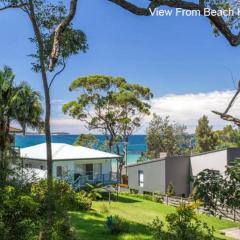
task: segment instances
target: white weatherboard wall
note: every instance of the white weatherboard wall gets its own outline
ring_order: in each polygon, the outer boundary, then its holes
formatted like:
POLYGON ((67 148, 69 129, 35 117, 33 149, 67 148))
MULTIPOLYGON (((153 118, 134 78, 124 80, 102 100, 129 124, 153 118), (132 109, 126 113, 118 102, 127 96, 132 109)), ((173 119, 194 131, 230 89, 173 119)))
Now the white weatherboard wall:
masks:
POLYGON ((225 172, 227 164, 227 150, 223 150, 221 151, 211 152, 190 157, 191 167, 192 176, 194 177, 198 175, 197 174, 206 169, 215 170, 219 171, 222 175, 225 172))
POLYGON ((53 176, 55 177, 57 176, 57 172, 56 167, 58 166, 62 166, 64 172, 73 171, 74 171, 74 161, 68 160, 66 161, 53 161, 53 176))

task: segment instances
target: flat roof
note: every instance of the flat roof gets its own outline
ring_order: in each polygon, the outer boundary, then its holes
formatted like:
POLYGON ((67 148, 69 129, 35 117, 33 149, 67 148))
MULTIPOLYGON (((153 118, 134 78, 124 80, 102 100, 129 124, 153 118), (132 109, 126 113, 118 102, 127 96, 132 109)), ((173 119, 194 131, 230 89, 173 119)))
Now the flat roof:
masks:
MULTIPOLYGON (((52 143, 52 156, 53 160, 74 160, 105 159, 113 159, 120 158, 120 156, 115 154, 105 152, 80 146, 74 146, 69 144, 59 143, 52 143)), ((20 157, 25 159, 40 160, 47 160, 46 149, 46 143, 42 143, 44 144, 40 144, 29 147, 23 148, 20 149, 20 157)))
POLYGON ((196 153, 189 156, 192 157, 201 155, 205 155, 217 152, 226 151, 234 149, 240 149, 240 147, 227 147, 229 148, 225 148, 214 150, 201 153, 196 153))
POLYGON ((202 155, 205 155, 217 152, 226 151, 233 149, 240 149, 239 147, 229 147, 231 148, 227 148, 216 150, 200 153, 190 155, 182 156, 184 155, 174 156, 166 156, 168 157, 154 159, 142 161, 142 162, 133 163, 126 166, 127 168, 129 167, 140 166, 138 165, 146 164, 154 162, 161 161, 173 158, 178 158, 189 157, 189 158, 202 155))
POLYGON ((155 159, 147 160, 135 163, 130 164, 125 167, 129 168, 127 167, 132 167, 141 165, 150 163, 159 161, 163 161, 167 159, 168 158, 170 157, 163 157, 165 158, 161 158, 155 159))

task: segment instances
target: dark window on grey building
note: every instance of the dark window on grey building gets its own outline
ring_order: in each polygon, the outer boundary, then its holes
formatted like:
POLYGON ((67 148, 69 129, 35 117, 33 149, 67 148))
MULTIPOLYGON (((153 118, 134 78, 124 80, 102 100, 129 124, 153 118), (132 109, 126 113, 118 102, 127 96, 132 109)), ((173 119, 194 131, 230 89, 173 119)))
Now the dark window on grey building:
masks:
POLYGON ((138 173, 138 183, 140 187, 143 187, 144 185, 144 172, 141 170, 139 170, 138 173))
POLYGON ((25 168, 32 168, 32 164, 30 163, 26 163, 25 166, 25 168))
POLYGON ((62 166, 58 166, 56 167, 57 173, 57 177, 62 177, 62 166))

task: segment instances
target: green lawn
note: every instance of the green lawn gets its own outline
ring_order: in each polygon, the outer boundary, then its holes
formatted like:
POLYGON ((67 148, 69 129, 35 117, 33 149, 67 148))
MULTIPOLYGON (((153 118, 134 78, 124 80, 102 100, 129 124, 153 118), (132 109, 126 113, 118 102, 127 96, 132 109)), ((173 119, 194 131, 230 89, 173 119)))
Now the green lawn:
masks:
MULTIPOLYGON (((152 239, 150 235, 150 231, 147 226, 156 216, 164 220, 166 215, 174 211, 174 207, 169 206, 161 204, 146 200, 138 199, 131 197, 121 196, 118 202, 112 202, 110 207, 108 209, 108 202, 103 201, 93 202, 93 210, 85 212, 71 212, 70 214, 72 223, 76 231, 78 237, 82 240, 105 240, 110 239, 127 240, 133 240, 152 239), (108 233, 105 227, 106 215, 117 214, 131 221, 130 230, 128 234, 122 234, 118 236, 114 236, 108 233), (102 211, 107 208, 110 212, 102 211)), ((209 226, 213 226, 216 230, 215 236, 221 239, 230 239, 223 236, 219 234, 219 230, 223 229, 228 228, 239 226, 239 224, 226 220, 221 220, 217 218, 204 215, 199 215, 200 219, 206 222, 209 226)))

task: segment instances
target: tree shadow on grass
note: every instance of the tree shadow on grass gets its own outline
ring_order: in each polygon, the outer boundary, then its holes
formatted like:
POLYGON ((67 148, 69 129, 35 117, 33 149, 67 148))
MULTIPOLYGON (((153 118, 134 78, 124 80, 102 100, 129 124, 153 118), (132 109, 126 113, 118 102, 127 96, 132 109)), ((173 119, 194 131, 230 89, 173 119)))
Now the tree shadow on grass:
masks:
POLYGON ((131 203, 142 202, 139 200, 123 196, 117 196, 119 197, 115 196, 113 200, 117 202, 126 203, 131 203))
POLYGON ((116 240, 124 239, 124 235, 128 235, 128 239, 151 239, 151 237, 147 237, 150 235, 150 231, 148 227, 142 224, 137 223, 133 222, 129 222, 129 232, 115 235, 111 234, 106 227, 106 218, 105 216, 100 214, 93 210, 92 211, 84 212, 71 212, 70 215, 71 223, 75 230, 77 239, 86 240, 105 240, 109 239, 116 240))

